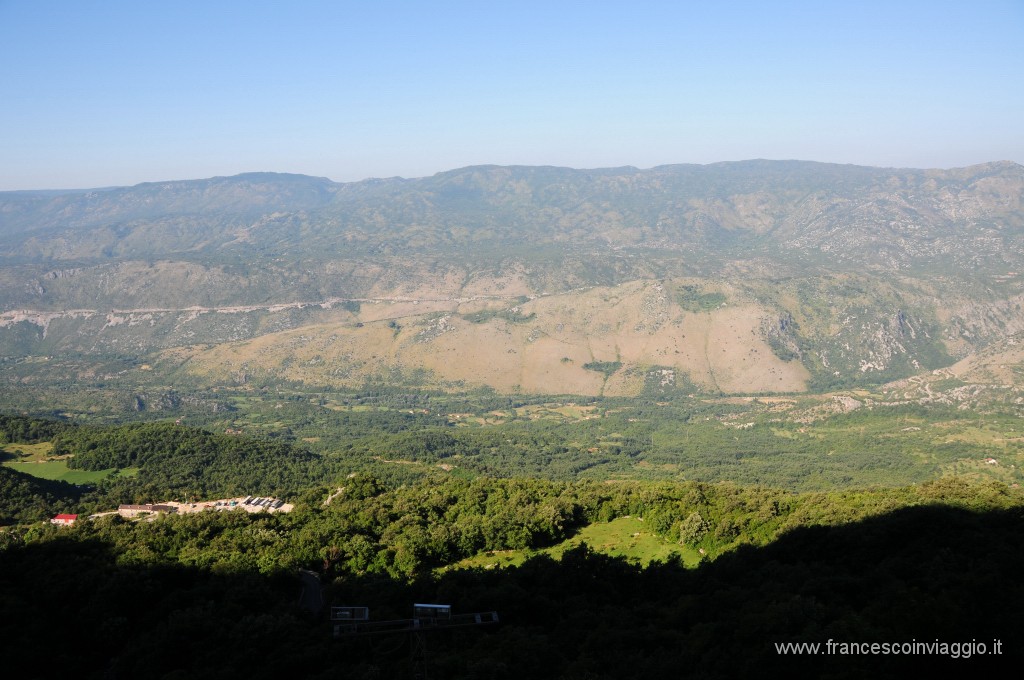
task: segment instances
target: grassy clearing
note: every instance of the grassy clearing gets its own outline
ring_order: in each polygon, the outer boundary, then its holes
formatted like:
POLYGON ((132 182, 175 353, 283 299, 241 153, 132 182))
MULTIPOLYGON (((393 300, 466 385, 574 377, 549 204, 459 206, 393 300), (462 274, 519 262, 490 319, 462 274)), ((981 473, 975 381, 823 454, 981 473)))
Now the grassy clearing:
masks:
MULTIPOLYGON (((39 478, 57 481, 62 481, 74 484, 93 484, 109 476, 115 472, 114 468, 99 471, 77 470, 72 470, 67 467, 66 461, 60 460, 39 462, 10 462, 4 464, 14 470, 39 478)), ((134 476, 138 473, 138 469, 121 470, 119 474, 126 476, 134 476)))
POLYGON ((0 448, 0 451, 17 457, 16 462, 42 462, 48 460, 53 447, 51 443, 47 442, 31 444, 22 443, 10 444, 0 448))
POLYGON ((575 536, 559 544, 539 551, 525 550, 489 551, 450 565, 444 569, 481 568, 488 569, 503 566, 514 566, 522 563, 531 556, 538 554, 547 554, 559 560, 565 551, 585 543, 597 552, 619 557, 643 564, 664 560, 674 553, 680 554, 686 566, 695 566, 702 558, 695 549, 665 541, 645 527, 642 519, 637 517, 622 517, 611 521, 592 524, 584 528, 575 536))
POLYGON ((695 566, 700 560, 700 556, 695 549, 666 541, 646 528, 642 519, 635 517, 622 517, 609 522, 592 524, 585 528, 576 536, 548 550, 553 557, 560 557, 565 550, 585 542, 596 551, 614 556, 622 557, 645 564, 666 559, 673 553, 679 553, 687 566, 695 566))
POLYGON ((34 444, 19 443, 7 445, 0 448, 0 452, 14 457, 5 461, 3 465, 20 472, 42 479, 54 481, 62 481, 78 485, 93 484, 114 474, 126 477, 136 477, 140 468, 126 468, 119 471, 113 468, 97 471, 68 469, 66 457, 51 457, 53 446, 48 442, 34 444))

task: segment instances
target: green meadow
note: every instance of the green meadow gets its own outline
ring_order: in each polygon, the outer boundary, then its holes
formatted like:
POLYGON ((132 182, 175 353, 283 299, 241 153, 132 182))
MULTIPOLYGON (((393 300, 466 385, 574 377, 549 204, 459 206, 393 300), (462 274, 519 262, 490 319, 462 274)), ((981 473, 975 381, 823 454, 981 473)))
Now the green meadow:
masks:
POLYGON ((649 528, 645 526, 642 517, 626 516, 607 522, 600 522, 588 525, 571 538, 550 547, 538 550, 533 549, 497 551, 487 551, 444 568, 443 570, 465 568, 493 568, 520 565, 531 556, 538 554, 547 554, 558 560, 567 551, 584 543, 597 552, 623 558, 642 565, 657 561, 664 561, 674 554, 678 554, 687 566, 695 566, 702 559, 697 549, 667 541, 657 535, 649 528))
MULTIPOLYGON (((93 484, 112 475, 116 470, 112 468, 94 471, 88 470, 69 469, 66 458, 53 458, 49 455, 54 447, 48 442, 31 444, 21 443, 8 445, 0 449, 4 461, 3 465, 20 472, 42 479, 54 481, 62 481, 78 485, 93 484)), ((139 468, 125 468, 116 473, 121 476, 133 477, 139 473, 139 468)))

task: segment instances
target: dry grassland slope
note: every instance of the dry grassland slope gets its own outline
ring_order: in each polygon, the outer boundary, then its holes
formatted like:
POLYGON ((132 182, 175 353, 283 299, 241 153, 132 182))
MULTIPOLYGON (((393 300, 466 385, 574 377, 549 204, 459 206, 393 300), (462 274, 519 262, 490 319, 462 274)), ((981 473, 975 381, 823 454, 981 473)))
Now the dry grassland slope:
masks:
POLYGON ((502 392, 632 395, 639 393, 650 370, 665 384, 684 386, 687 380, 706 390, 739 393, 803 391, 810 376, 799 361, 781 361, 767 345, 759 330, 768 311, 750 302, 728 302, 708 311, 687 312, 675 302, 672 282, 638 281, 611 287, 597 287, 571 293, 539 297, 510 307, 508 302, 412 299, 363 303, 357 315, 345 321, 308 326, 208 348, 187 348, 164 351, 163 360, 203 378, 233 383, 267 375, 327 385, 357 385, 374 376, 400 376, 430 385, 490 386, 502 392), (591 362, 619 362, 622 366, 610 375, 583 367, 591 362))

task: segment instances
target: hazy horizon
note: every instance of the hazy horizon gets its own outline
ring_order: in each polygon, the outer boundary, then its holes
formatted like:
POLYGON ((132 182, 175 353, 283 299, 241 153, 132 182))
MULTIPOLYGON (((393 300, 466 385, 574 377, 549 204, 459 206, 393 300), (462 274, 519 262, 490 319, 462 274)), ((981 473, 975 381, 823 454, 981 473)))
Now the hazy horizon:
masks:
POLYGON ((328 180, 337 184, 355 183, 366 181, 394 179, 413 180, 425 178, 440 174, 474 168, 496 167, 501 168, 530 167, 548 167, 581 171, 599 171, 631 168, 642 172, 661 167, 682 166, 695 166, 704 167, 722 164, 755 162, 784 163, 788 162, 861 167, 869 167, 881 170, 932 170, 943 171, 989 164, 1006 162, 1023 165, 1008 159, 994 159, 964 166, 936 167, 917 167, 871 166, 849 163, 835 163, 805 159, 780 159, 750 158, 703 163, 669 163, 646 167, 630 165, 591 167, 576 167, 548 164, 540 165, 483 163, 453 168, 444 168, 428 175, 406 176, 400 175, 367 177, 349 180, 337 180, 331 177, 300 172, 283 172, 269 169, 259 170, 245 170, 228 175, 213 175, 201 177, 169 177, 153 180, 146 180, 132 184, 119 184, 100 186, 56 187, 44 187, 6 190, 0 188, 0 193, 7 192, 15 193, 20 192, 60 193, 65 192, 100 191, 127 188, 147 184, 199 181, 248 175, 294 175, 328 180))
POLYGON ((269 171, 304 174, 348 182, 377 177, 423 177, 451 169, 484 164, 592 168, 697 164, 757 159, 791 159, 892 168, 955 168, 1002 160, 1024 163, 1024 90, 1017 86, 1024 66, 1024 4, 1010 0, 985 0, 975 3, 746 3, 712 7, 664 2, 570 4, 527 2, 498 7, 466 2, 382 2, 369 6, 307 1, 285 5, 188 2, 157 6, 113 0, 98 6, 0 0, 0 55, 6 68, 0 114, 0 190, 73 190, 269 171))

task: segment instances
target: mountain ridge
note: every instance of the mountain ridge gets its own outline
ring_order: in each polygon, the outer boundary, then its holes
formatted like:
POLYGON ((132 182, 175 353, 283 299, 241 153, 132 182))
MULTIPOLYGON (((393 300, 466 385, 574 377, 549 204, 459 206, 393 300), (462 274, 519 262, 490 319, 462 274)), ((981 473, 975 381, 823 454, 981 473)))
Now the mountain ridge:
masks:
MULTIPOLYGON (((670 370, 701 389, 719 389, 699 355, 690 362, 664 362, 657 356, 625 350, 624 374, 597 379, 579 365, 619 361, 614 352, 585 357, 588 346, 650 346, 640 329, 652 326, 624 307, 599 325, 567 311, 557 320, 541 301, 563 296, 562 308, 592 303, 600 316, 608 313, 588 290, 612 300, 617 287, 664 291, 666 319, 705 319, 710 334, 739 305, 751 315, 750 341, 737 355, 769 347, 779 361, 797 363, 810 375, 784 384, 790 390, 894 380, 949 365, 1024 327, 1024 165, 1001 161, 948 170, 887 169, 801 161, 753 160, 711 164, 582 170, 543 166, 474 165, 416 179, 390 178, 348 183, 286 173, 256 173, 57 196, 0 195, 0 357, 73 352, 93 356, 129 352, 140 357, 173 349, 201 372, 215 354, 187 348, 268 339, 303 328, 336 327, 326 337, 346 337, 366 355, 344 360, 332 350, 319 353, 343 364, 329 371, 299 371, 279 352, 266 350, 280 365, 261 367, 273 375, 336 382, 331 374, 367 378, 358 366, 464 384, 466 377, 438 372, 400 327, 382 331, 368 344, 359 339, 386 322, 420 334, 448 314, 465 352, 481 343, 523 355, 536 333, 557 336, 572 317, 574 349, 563 354, 578 368, 570 377, 564 365, 515 364, 524 376, 546 371, 594 392, 619 384, 640 390, 649 371, 670 370), (528 314, 549 314, 550 325, 527 323, 528 314), (372 358, 374 345, 389 349, 372 358)), ((494 377, 487 384, 552 391, 536 379, 514 382, 494 377)), ((503 366, 507 359, 481 357, 481 366, 503 366)), ((745 382, 768 388, 762 376, 745 382)), ((733 392, 744 382, 725 382, 733 392)))
POLYGON ((717 166, 802 164, 812 166, 826 166, 844 168, 863 168, 882 171, 945 172, 963 171, 986 167, 1024 167, 1021 163, 1007 159, 989 161, 945 168, 909 166, 878 166, 792 158, 788 159, 752 158, 748 159, 715 161, 708 163, 668 163, 642 168, 633 165, 580 168, 571 166, 547 164, 542 165, 482 163, 439 171, 429 175, 407 177, 398 175, 366 177, 362 179, 346 181, 336 181, 324 176, 301 173, 263 170, 185 179, 150 180, 133 184, 120 184, 101 187, 55 188, 0 190, 0 195, 53 194, 78 194, 159 185, 243 178, 268 178, 283 177, 302 178, 325 181, 337 186, 366 183, 380 183, 394 181, 409 182, 472 169, 547 169, 597 173, 622 171, 645 172, 684 167, 689 168, 708 168, 717 166))

